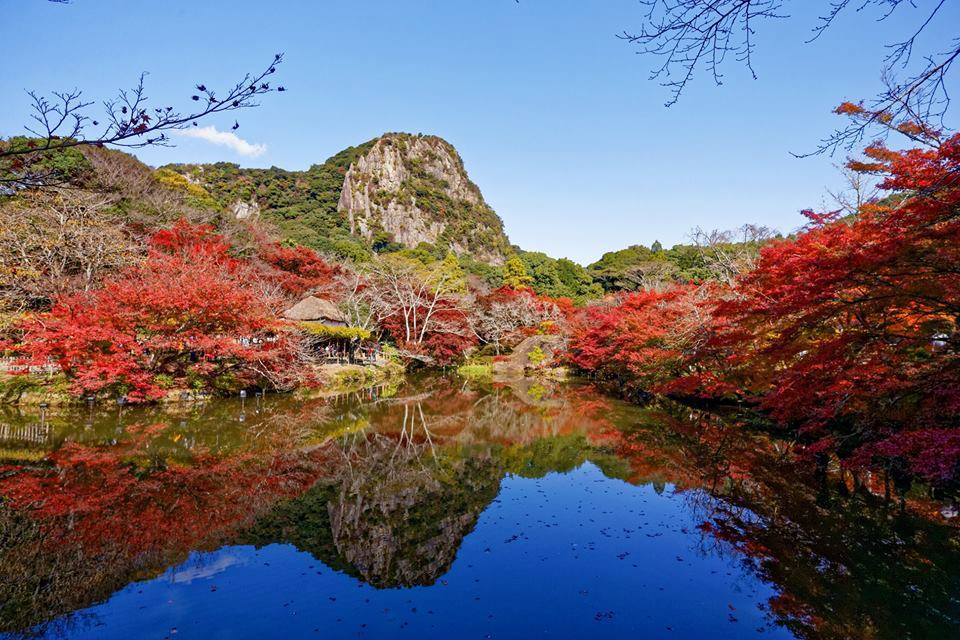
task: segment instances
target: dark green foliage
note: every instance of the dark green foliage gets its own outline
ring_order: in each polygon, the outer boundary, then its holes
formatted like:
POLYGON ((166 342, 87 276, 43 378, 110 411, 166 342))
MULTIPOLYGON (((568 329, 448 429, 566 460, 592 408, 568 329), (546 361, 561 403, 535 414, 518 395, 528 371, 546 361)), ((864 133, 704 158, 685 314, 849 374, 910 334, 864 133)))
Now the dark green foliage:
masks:
POLYGON ((430 265, 443 258, 443 255, 438 255, 437 247, 428 243, 422 242, 416 248, 412 249, 401 248, 397 253, 413 260, 419 261, 424 265, 430 265))
MULTIPOLYGON (((71 148, 11 157, 0 160, 0 180, 9 180, 26 177, 30 183, 51 184, 70 183, 76 185, 85 185, 91 181, 94 176, 93 168, 82 152, 77 148, 71 148)), ((4 140, 0 140, 0 150, 16 151, 41 147, 45 144, 43 140, 21 136, 17 136, 4 140)))
POLYGON ((663 253, 667 261, 676 265, 678 269, 677 280, 682 281, 692 281, 699 282, 710 278, 711 274, 704 256, 699 247, 692 245, 676 245, 663 253))
POLYGON ((558 298, 563 297, 570 298, 577 302, 583 302, 591 298, 599 297, 603 292, 602 288, 596 284, 590 274, 581 266, 567 258, 555 259, 541 252, 529 252, 517 249, 517 255, 523 263, 529 276, 533 278, 531 287, 537 294, 558 298))
POLYGON ((498 267, 478 260, 466 254, 459 257, 459 263, 464 272, 478 278, 483 282, 493 288, 500 287, 503 283, 503 278, 502 267, 498 267))
POLYGON ((597 297, 602 294, 602 289, 595 283, 592 277, 582 266, 566 258, 561 258, 556 261, 556 268, 559 279, 565 289, 574 295, 565 296, 577 299, 589 297, 597 297))
POLYGON ((633 280, 628 273, 637 265, 663 258, 659 254, 642 245, 633 245, 624 249, 605 253, 598 261, 588 266, 587 270, 600 285, 607 291, 629 290, 635 288, 633 280))
POLYGON ((569 434, 558 436, 540 438, 522 447, 509 447, 500 450, 501 461, 506 471, 523 478, 541 478, 550 473, 566 473, 581 466, 585 462, 589 461, 601 468, 606 476, 626 480, 632 474, 629 464, 626 460, 592 445, 583 434, 569 434))
POLYGON ((289 171, 275 167, 264 169, 241 168, 233 163, 218 163, 206 165, 170 165, 166 167, 189 176, 204 185, 221 207, 229 207, 238 201, 248 202, 254 197, 261 208, 263 218, 277 225, 285 237, 297 243, 327 253, 358 261, 367 260, 371 253, 370 244, 350 234, 349 221, 337 209, 345 174, 352 163, 370 149, 375 139, 363 144, 345 149, 319 165, 314 165, 305 171, 289 171))
MULTIPOLYGON (((624 249, 603 254, 601 259, 587 267, 588 274, 608 292, 627 290, 636 290, 642 287, 641 283, 642 277, 663 283, 701 282, 715 277, 715 273, 710 269, 708 258, 710 252, 725 247, 721 246, 714 249, 704 249, 695 245, 676 245, 667 250, 663 250, 659 242, 655 242, 651 249, 641 245, 634 245, 624 249)), ((737 243, 731 243, 728 248, 741 246, 737 243)))
POLYGON ((373 235, 371 242, 371 248, 376 253, 389 253, 398 251, 403 249, 403 245, 394 241, 392 234, 384 230, 377 230, 373 235))

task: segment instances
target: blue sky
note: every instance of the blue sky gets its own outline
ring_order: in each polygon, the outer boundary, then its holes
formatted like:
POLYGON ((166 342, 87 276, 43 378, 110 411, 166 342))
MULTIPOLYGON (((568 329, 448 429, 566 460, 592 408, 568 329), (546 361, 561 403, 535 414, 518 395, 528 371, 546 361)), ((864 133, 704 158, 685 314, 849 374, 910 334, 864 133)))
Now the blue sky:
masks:
MULTIPOLYGON (((231 161, 245 165, 301 169, 388 130, 441 135, 459 149, 471 177, 503 219, 511 240, 522 247, 589 263, 606 251, 659 239, 666 246, 685 241, 691 228, 732 228, 751 221, 789 231, 803 224, 798 210, 821 204, 826 188, 838 187, 837 158, 794 159, 789 152, 809 150, 838 123, 829 110, 843 99, 870 97, 877 91, 885 43, 893 42, 922 16, 909 8, 883 24, 850 12, 816 43, 805 44, 823 1, 792 2, 792 20, 762 24, 757 37, 756 81, 738 64, 728 64, 723 87, 699 75, 676 106, 665 108, 666 90, 646 78, 654 60, 637 55, 614 34, 639 25, 642 8, 636 0, 372 0, 293 2, 169 0, 163 3, 114 0, 75 0, 66 6, 38 0, 0 0, 5 26, 0 48, 6 72, 0 77, 0 135, 20 134, 29 114, 25 88, 43 91, 81 87, 89 97, 106 98, 147 70, 149 94, 184 107, 196 81, 216 87, 266 63, 275 51, 286 53, 276 79, 289 91, 264 98, 261 108, 241 114, 239 134, 249 144, 267 147, 256 157, 200 139, 180 139, 174 149, 139 149, 136 154, 147 163, 231 161)), ((920 44, 942 45, 960 19, 960 7, 953 3, 920 44)), ((234 115, 205 123, 229 131, 234 115)))

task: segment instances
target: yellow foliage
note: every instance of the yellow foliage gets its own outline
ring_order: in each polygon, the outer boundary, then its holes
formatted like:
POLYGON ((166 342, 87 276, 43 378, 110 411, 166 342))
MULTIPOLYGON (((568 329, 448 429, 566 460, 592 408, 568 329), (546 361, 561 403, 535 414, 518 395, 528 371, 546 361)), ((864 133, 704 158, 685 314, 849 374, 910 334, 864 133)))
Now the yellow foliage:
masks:
POLYGON ((298 327, 305 332, 313 336, 337 339, 349 339, 366 340, 371 337, 371 331, 359 327, 337 326, 332 326, 314 322, 299 322, 298 327))
POLYGON ((217 208, 216 202, 208 191, 200 185, 191 182, 184 176, 170 169, 162 168, 154 171, 154 177, 158 183, 173 190, 176 190, 184 193, 195 200, 197 204, 212 208, 217 208))

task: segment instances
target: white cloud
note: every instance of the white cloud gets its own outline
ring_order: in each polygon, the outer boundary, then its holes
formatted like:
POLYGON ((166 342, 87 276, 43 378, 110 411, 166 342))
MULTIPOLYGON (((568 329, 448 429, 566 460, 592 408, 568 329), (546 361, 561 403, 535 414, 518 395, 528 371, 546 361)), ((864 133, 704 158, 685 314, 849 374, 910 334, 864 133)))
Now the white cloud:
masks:
POLYGON ((213 125, 204 127, 196 127, 174 131, 173 133, 178 136, 202 139, 212 144, 227 147, 231 149, 242 156, 255 157, 262 155, 267 149, 266 144, 252 144, 233 133, 220 131, 213 125))

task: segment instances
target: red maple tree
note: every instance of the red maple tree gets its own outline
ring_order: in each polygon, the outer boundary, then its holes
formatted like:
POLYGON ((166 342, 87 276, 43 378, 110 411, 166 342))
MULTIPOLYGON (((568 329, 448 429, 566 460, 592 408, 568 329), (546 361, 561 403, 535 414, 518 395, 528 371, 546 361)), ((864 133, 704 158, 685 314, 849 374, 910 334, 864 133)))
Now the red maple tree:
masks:
POLYGON ((122 394, 134 402, 161 398, 169 387, 198 387, 208 390, 229 390, 251 386, 281 386, 293 373, 288 371, 296 337, 275 318, 272 301, 265 298, 257 282, 258 272, 246 262, 230 255, 230 243, 207 227, 195 227, 183 222, 153 235, 145 260, 107 280, 101 288, 58 299, 51 310, 31 317, 23 324, 24 338, 19 348, 26 354, 23 364, 36 365, 54 362, 67 377, 75 394, 122 394))
POLYGON ((600 379, 621 383, 630 393, 666 391, 667 385, 683 372, 682 365, 691 344, 691 307, 697 304, 695 299, 696 286, 676 286, 665 291, 643 291, 625 295, 614 303, 588 307, 573 324, 570 341, 570 359, 574 365, 600 379))
POLYGON ((737 384, 778 422, 798 429, 814 451, 833 451, 862 464, 886 464, 898 457, 907 460, 914 472, 934 480, 957 476, 956 416, 960 411, 960 345, 960 138, 958 134, 927 149, 894 151, 876 143, 866 149, 867 160, 849 163, 852 169, 882 175, 881 188, 891 191, 891 197, 864 205, 852 219, 810 215, 812 224, 795 238, 774 243, 763 251, 757 269, 739 279, 736 296, 719 304, 717 313, 726 322, 711 344, 724 349, 737 371, 737 384))
POLYGON ((944 138, 928 128, 910 127, 911 138, 927 141, 928 148, 897 151, 875 142, 865 150, 865 159, 848 163, 852 170, 881 176, 879 187, 890 195, 864 204, 851 216, 805 212, 811 223, 795 236, 769 243, 762 251, 756 268, 737 277, 730 287, 686 287, 627 295, 615 303, 588 308, 572 330, 570 356, 574 365, 598 378, 615 380, 631 391, 658 392, 714 398, 734 396, 755 404, 780 426, 798 434, 806 452, 838 454, 847 465, 898 470, 943 484, 960 478, 960 438, 955 427, 960 401, 960 135, 944 138))

